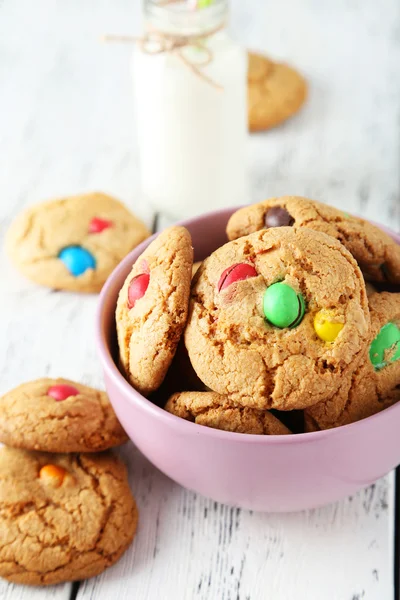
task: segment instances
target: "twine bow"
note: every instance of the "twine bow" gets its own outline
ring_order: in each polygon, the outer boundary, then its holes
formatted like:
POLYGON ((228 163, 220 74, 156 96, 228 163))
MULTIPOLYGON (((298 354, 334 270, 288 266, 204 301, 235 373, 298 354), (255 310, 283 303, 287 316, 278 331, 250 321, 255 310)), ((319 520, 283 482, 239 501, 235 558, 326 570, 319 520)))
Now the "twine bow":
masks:
POLYGON ((209 31, 201 37, 197 36, 184 36, 163 32, 157 30, 151 29, 142 36, 104 35, 101 41, 110 42, 134 43, 138 44, 143 52, 150 55, 156 55, 166 53, 170 53, 176 56, 196 75, 220 91, 224 88, 207 75, 201 70, 213 61, 213 53, 206 45, 204 40, 223 29, 223 25, 209 31), (201 51, 203 58, 199 55, 196 60, 190 59, 184 51, 189 47, 193 47, 201 51))

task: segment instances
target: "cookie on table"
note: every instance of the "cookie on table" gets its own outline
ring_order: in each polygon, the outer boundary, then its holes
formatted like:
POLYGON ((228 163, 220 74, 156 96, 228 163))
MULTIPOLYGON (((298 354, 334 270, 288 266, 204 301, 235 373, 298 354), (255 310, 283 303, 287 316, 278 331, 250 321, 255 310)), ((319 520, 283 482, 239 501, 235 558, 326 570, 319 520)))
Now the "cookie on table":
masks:
POLYGON ((392 293, 384 292, 372 294, 369 298, 371 324, 370 339, 362 360, 359 366, 353 374, 346 395, 344 390, 334 398, 327 402, 322 402, 306 410, 305 415, 306 430, 311 431, 330 428, 348 424, 373 415, 390 406, 400 400, 400 293, 392 293))
POLYGON ((12 261, 22 274, 39 284, 55 289, 83 292, 99 292, 107 278, 120 261, 136 246, 151 235, 146 226, 121 203, 110 196, 98 192, 68 197, 39 204, 27 209, 17 217, 9 229, 6 242, 8 253, 12 261))
POLYGON ((133 539, 137 527, 138 513, 134 499, 129 488, 125 466, 118 458, 106 452, 99 454, 49 454, 4 447, 0 449, 0 576, 12 582, 33 585, 45 585, 84 579, 97 575, 118 561, 133 539))
POLYGON ((171 395, 164 409, 175 415, 200 425, 232 432, 265 435, 282 435, 292 433, 286 426, 268 411, 264 411, 251 408, 240 408, 230 405, 228 399, 214 392, 182 392, 171 395))
POLYGON ((156 390, 162 383, 173 358, 187 318, 193 258, 193 250, 190 233, 184 227, 174 226, 163 231, 146 249, 136 261, 119 294, 116 312, 116 323, 121 367, 128 379, 138 391, 146 395, 156 390))
POLYGON ((252 132, 269 129, 278 125, 298 112, 305 101, 307 96, 307 85, 305 80, 296 70, 285 64, 273 62, 266 57, 256 53, 248 52, 248 110, 249 128, 252 132))
POLYGON ((185 332, 185 342, 191 362, 200 379, 212 390, 222 395, 228 395, 233 404, 261 409, 293 410, 308 407, 336 393, 343 381, 350 377, 367 344, 369 332, 369 312, 363 276, 355 260, 342 244, 323 233, 303 228, 281 227, 260 231, 225 244, 204 261, 192 286, 189 316, 185 332))
POLYGON ((235 212, 228 221, 227 228, 228 239, 232 240, 266 228, 289 226, 295 228, 304 227, 325 233, 339 240, 351 253, 357 261, 366 278, 375 281, 387 281, 393 283, 400 283, 400 246, 387 234, 369 222, 324 204, 306 198, 294 196, 271 198, 259 203, 244 207, 235 212))
POLYGON ((27 382, 8 392, 0 398, 0 442, 13 447, 50 452, 98 452, 126 442, 128 438, 117 418, 106 393, 66 379, 43 378, 38 380, 27 382))

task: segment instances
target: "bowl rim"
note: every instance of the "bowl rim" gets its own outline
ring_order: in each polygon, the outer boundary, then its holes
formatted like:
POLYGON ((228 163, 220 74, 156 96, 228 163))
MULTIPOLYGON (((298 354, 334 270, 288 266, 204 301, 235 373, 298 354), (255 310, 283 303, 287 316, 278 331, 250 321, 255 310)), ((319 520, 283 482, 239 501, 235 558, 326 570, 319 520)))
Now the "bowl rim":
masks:
MULTIPOLYGON (((370 426, 379 426, 379 421, 387 418, 390 413, 400 409, 400 402, 389 407, 376 414, 353 423, 333 428, 311 432, 293 433, 282 435, 259 435, 226 431, 204 426, 181 418, 168 412, 138 392, 125 378, 118 368, 113 358, 106 337, 105 324, 105 307, 107 303, 108 296, 114 285, 115 280, 128 264, 134 262, 144 250, 162 231, 158 231, 145 240, 130 252, 115 268, 109 276, 100 293, 96 311, 96 339, 98 351, 103 369, 107 375, 121 391, 123 398, 153 417, 178 430, 192 429, 192 434, 203 435, 222 440, 256 444, 285 444, 313 442, 332 436, 351 434, 361 428, 370 426)), ((241 207, 228 207, 180 221, 173 225, 186 227, 206 217, 221 216, 241 207)), ((400 245, 400 235, 389 228, 373 221, 369 221, 391 236, 400 245)))

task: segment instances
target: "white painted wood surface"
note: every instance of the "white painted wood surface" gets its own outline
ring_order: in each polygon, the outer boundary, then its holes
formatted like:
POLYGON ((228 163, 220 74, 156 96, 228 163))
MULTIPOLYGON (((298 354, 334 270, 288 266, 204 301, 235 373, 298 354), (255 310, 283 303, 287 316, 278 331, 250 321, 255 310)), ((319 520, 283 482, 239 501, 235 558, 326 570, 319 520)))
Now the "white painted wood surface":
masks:
MULTIPOLYGON (((323 509, 291 515, 262 515, 223 506, 182 489, 157 471, 129 444, 123 451, 141 514, 137 538, 120 563, 99 577, 80 585, 78 600, 150 599, 249 600, 393 600, 393 533, 394 491, 392 474, 356 496, 323 509)), ((334 4, 315 0, 270 2, 233 0, 233 31, 249 46, 294 63, 310 80, 310 99, 302 114, 273 132, 253 136, 248 142, 252 200, 258 200, 270 195, 292 193, 309 195, 400 229, 399 183, 400 145, 399 127, 400 107, 400 4, 395 0, 337 0, 334 4)), ((139 0, 35 0, 0 0, 0 237, 12 218, 23 206, 47 198, 98 188, 121 197, 150 223, 152 210, 140 204, 130 94, 130 51, 125 47, 100 45, 97 40, 103 32, 128 33, 139 29, 139 0)), ((46 375, 63 376, 103 386, 93 335, 96 297, 57 293, 36 287, 17 275, 2 254, 0 258, 0 394, 24 380, 46 375)), ((71 585, 35 590, 0 582, 0 600, 68 599, 71 585)))

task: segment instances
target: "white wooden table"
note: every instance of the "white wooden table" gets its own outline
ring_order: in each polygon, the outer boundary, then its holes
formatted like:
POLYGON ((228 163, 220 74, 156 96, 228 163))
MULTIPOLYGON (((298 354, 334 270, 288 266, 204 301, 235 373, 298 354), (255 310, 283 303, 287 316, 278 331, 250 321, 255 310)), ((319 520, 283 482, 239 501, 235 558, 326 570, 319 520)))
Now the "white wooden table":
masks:
MULTIPOLYGON (((0 599, 14 600, 44 598, 91 600, 137 599, 164 600, 392 600, 394 596, 394 474, 389 475, 355 496, 319 510, 287 515, 257 514, 223 506, 183 489, 158 472, 131 444, 121 451, 129 465, 130 481, 140 509, 140 524, 135 542, 116 566, 100 576, 79 585, 67 584, 47 589, 31 589, 0 582, 0 599)), ((302 114, 279 129, 250 138, 248 147, 253 201, 290 192, 314 197, 399 229, 400 101, 400 3, 396 0, 279 1, 237 0, 233 1, 232 28, 245 44, 296 64, 310 80, 310 98, 302 114)), ((0 0, 0 233, 2 237, 14 215, 26 205, 44 199, 97 188, 121 197, 151 224, 154 215, 139 199, 130 89, 130 48, 100 45, 100 34, 139 32, 140 0, 0 0)), ((17 276, 3 255, 0 261, 0 394, 25 380, 47 375, 68 377, 95 385, 103 386, 93 335, 96 298, 43 290, 17 276)), ((159 228, 166 223, 160 215, 159 228)))

